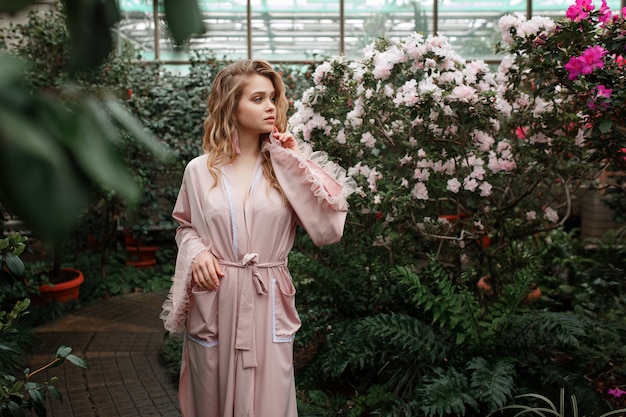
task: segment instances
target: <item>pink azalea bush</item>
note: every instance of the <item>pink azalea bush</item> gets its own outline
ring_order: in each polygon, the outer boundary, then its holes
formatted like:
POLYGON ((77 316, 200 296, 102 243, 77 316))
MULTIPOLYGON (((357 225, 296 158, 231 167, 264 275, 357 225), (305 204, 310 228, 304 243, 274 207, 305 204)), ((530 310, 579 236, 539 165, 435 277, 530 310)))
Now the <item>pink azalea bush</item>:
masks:
MULTIPOLYGON (((305 92, 290 120, 293 133, 317 147, 340 157, 360 186, 359 191, 351 201, 354 220, 363 230, 358 239, 369 239, 368 245, 384 248, 396 257, 406 255, 415 258, 436 250, 441 256, 456 248, 463 254, 458 260, 467 265, 474 257, 473 252, 485 252, 491 238, 491 256, 514 240, 561 225, 568 215, 568 196, 572 187, 569 172, 575 165, 569 148, 582 148, 582 141, 567 147, 568 153, 548 136, 534 132, 527 127, 536 116, 528 110, 512 124, 513 112, 531 100, 528 94, 511 95, 502 90, 507 81, 507 72, 494 72, 482 61, 467 62, 455 53, 445 38, 414 34, 401 41, 379 40, 364 49, 362 59, 350 61, 340 56, 319 65, 314 73, 314 86, 305 92)), ((572 128, 576 135, 582 137, 582 130, 572 128)))
POLYGON ((613 169, 626 169, 623 150, 626 145, 626 68, 624 60, 626 53, 626 24, 623 17, 626 7, 621 12, 621 16, 610 9, 605 0, 598 7, 590 0, 577 0, 567 10, 565 17, 560 19, 534 18, 529 21, 513 16, 504 16, 500 21, 504 44, 499 47, 506 53, 501 70, 507 81, 505 97, 519 96, 519 90, 523 91, 527 103, 518 103, 515 112, 539 112, 539 117, 534 120, 526 120, 521 127, 529 136, 544 136, 560 142, 561 149, 567 148, 572 142, 581 143, 587 152, 584 156, 593 161, 605 161, 612 165, 613 169))

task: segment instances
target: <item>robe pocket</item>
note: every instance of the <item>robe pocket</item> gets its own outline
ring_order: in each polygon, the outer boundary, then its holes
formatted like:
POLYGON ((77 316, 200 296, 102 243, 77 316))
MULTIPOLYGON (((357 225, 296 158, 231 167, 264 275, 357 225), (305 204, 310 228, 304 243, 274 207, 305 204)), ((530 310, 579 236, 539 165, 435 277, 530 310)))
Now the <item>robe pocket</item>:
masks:
POLYGON ((281 284, 277 279, 273 278, 271 287, 273 339, 274 343, 279 343, 292 342, 297 331, 301 325, 301 321, 297 312, 295 304, 295 300, 296 290, 291 281, 287 280, 281 284))
POLYGON ((217 346, 218 342, 218 292, 201 289, 194 287, 192 290, 193 304, 190 310, 188 320, 188 337, 193 341, 200 344, 205 347, 210 347, 217 346))

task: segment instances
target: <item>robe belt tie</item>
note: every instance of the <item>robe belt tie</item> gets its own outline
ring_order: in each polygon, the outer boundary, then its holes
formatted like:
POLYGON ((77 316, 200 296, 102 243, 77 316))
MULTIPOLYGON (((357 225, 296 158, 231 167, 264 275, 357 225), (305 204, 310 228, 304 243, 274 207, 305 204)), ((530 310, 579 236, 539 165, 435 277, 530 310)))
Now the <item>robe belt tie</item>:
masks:
POLYGON ((236 262, 221 260, 220 264, 239 268, 243 268, 250 273, 250 279, 245 278, 242 283, 238 308, 238 315, 236 327, 236 332, 235 349, 242 350, 242 355, 244 368, 257 367, 254 320, 255 304, 255 295, 267 295, 267 289, 260 276, 258 268, 267 268, 286 267, 286 261, 271 262, 265 263, 258 263, 258 253, 246 253, 240 262, 236 262))

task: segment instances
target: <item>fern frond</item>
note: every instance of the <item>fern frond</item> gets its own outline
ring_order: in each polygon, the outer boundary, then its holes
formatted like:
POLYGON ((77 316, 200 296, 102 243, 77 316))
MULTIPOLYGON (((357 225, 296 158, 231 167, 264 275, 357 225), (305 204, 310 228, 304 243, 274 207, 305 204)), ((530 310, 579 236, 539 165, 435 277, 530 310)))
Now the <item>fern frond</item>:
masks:
POLYGON ((430 363, 434 363, 445 358, 447 354, 446 346, 439 341, 435 336, 431 327, 426 325, 415 318, 405 314, 387 313, 364 318, 357 323, 357 330, 362 334, 368 334, 370 337, 377 338, 387 349, 405 354, 415 355, 414 360, 425 361, 430 363))
POLYGON ((506 338, 511 345, 516 345, 523 350, 530 348, 534 350, 537 345, 553 348, 576 347, 580 346, 580 340, 586 336, 590 325, 590 321, 578 315, 561 312, 553 312, 542 311, 538 312, 531 312, 510 316, 507 322, 508 330, 506 338))
POLYGON ((487 404, 489 412, 494 411, 507 404, 508 399, 512 397, 514 385, 515 370, 513 360, 507 358, 498 360, 492 363, 480 357, 475 357, 468 363, 468 370, 472 370, 470 387, 479 394, 477 398, 480 402, 487 404))
POLYGON ((433 325, 438 323, 440 328, 449 331, 455 332, 457 346, 462 343, 469 337, 476 339, 479 337, 477 318, 482 314, 482 310, 473 294, 469 292, 467 288, 454 283, 448 273, 438 261, 431 261, 419 274, 403 266, 397 266, 392 271, 392 275, 397 275, 413 294, 413 302, 426 313, 431 314, 433 325))
POLYGON ((344 323, 336 327, 334 332, 327 336, 325 348, 319 353, 319 361, 323 373, 331 377, 338 377, 348 370, 372 370, 385 377, 386 383, 395 394, 404 397, 420 383, 420 378, 430 366, 442 362, 448 355, 447 345, 444 338, 434 333, 432 329, 415 318, 405 314, 389 313, 381 313, 376 315, 344 323))
POLYGON ((471 390, 467 379, 463 373, 453 368, 449 368, 445 370, 441 369, 436 370, 435 375, 424 379, 423 385, 417 391, 417 396, 421 402, 420 411, 427 417, 450 415, 463 416, 466 414, 468 408, 472 408, 478 411, 478 404, 471 394, 471 390))

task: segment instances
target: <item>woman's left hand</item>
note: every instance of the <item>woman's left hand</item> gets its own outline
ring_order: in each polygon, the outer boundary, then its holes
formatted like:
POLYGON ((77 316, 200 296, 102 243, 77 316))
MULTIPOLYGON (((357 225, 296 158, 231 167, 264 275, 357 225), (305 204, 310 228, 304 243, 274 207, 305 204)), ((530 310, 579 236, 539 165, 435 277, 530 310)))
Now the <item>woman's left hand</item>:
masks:
POLYGON ((295 152, 299 151, 298 150, 298 144, 296 140, 292 134, 286 132, 282 133, 278 131, 278 130, 275 126, 272 133, 272 137, 279 141, 282 147, 289 149, 295 152))

